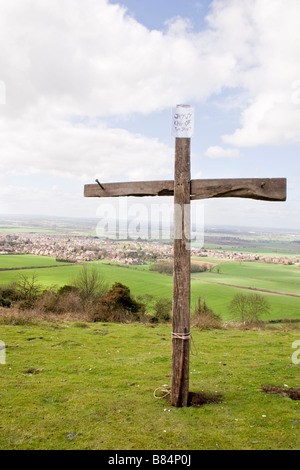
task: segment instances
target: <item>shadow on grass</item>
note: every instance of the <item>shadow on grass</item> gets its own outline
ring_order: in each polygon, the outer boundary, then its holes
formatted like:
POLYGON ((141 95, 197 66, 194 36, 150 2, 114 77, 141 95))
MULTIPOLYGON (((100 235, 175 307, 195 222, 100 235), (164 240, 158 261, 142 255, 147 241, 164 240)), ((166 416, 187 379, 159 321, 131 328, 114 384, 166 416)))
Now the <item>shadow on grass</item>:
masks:
POLYGON ((199 407, 206 404, 219 403, 223 402, 222 401, 222 396, 220 393, 200 392, 189 392, 188 405, 189 406, 195 407, 199 407))

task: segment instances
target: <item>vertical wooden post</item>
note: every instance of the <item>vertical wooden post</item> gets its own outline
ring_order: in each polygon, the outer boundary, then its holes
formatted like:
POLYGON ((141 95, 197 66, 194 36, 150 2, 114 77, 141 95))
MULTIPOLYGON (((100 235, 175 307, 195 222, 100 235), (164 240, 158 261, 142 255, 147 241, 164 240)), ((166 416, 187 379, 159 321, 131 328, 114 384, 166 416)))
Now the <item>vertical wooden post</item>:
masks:
POLYGON ((172 348, 172 374, 171 397, 171 404, 178 407, 187 406, 188 402, 189 388, 189 349, 190 343, 189 339, 190 325, 190 138, 176 138, 175 149, 174 201, 174 261, 173 284, 172 348))

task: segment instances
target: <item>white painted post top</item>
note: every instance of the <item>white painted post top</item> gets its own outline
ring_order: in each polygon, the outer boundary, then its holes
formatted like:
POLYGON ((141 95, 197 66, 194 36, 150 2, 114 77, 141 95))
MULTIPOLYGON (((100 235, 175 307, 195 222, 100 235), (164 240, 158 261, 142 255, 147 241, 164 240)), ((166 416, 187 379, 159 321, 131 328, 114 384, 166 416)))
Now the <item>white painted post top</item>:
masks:
POLYGON ((171 129, 173 137, 182 138, 188 138, 192 137, 194 129, 194 108, 188 105, 178 105, 172 109, 172 118, 171 129))

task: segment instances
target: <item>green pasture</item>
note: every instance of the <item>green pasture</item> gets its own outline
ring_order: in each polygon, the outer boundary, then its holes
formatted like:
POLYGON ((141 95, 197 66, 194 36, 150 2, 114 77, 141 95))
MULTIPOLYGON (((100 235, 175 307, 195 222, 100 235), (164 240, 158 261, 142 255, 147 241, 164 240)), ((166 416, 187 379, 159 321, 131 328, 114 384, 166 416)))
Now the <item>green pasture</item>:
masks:
POLYGON ((29 227, 25 227, 19 226, 21 227, 15 227, 1 228, 0 226, 0 233, 9 235, 13 233, 27 233, 31 234, 34 233, 38 233, 52 235, 57 235, 57 230, 46 229, 40 228, 29 227))
MULTIPOLYGON (((274 239, 260 236, 256 239, 254 235, 248 236, 242 236, 242 239, 236 238, 232 240, 232 244, 228 243, 223 243, 224 234, 214 234, 213 238, 219 237, 221 241, 210 241, 213 239, 209 235, 205 235, 205 239, 204 248, 214 250, 220 250, 236 252, 250 253, 268 256, 286 256, 288 257, 300 255, 300 250, 299 243, 295 243, 295 238, 290 236, 285 237, 281 235, 278 239, 274 239)), ((296 239, 299 240, 299 235, 296 239)))
POLYGON ((168 398, 154 399, 154 389, 171 383, 171 325, 161 325, 154 327, 138 324, 123 324, 45 323, 35 325, 0 325, 0 338, 6 345, 6 364, 0 364, 0 424, 0 450, 77 450, 231 450, 300 450, 300 417, 299 402, 283 396, 262 393, 261 386, 269 384, 299 388, 299 365, 292 364, 293 342, 299 339, 298 331, 254 331, 222 330, 202 331, 192 329, 193 338, 199 354, 190 358, 190 391, 223 395, 220 402, 194 407, 176 408, 171 406, 168 398))
MULTIPOLYGON (((191 281, 191 309, 193 310, 196 300, 200 295, 204 296, 209 307, 213 309, 214 312, 219 314, 225 320, 230 320, 229 304, 235 295, 240 293, 247 294, 255 292, 253 291, 247 290, 226 286, 212 284, 208 284, 197 281, 191 281)), ((262 293, 259 292, 260 295, 264 296, 270 305, 270 313, 262 317, 263 320, 294 319, 300 319, 300 297, 293 297, 262 293)))
MULTIPOLYGON (((237 293, 250 293, 255 291, 204 282, 209 281, 275 291, 294 293, 300 293, 300 268, 296 266, 288 266, 260 263, 223 262, 218 266, 220 273, 214 267, 213 272, 193 273, 191 283, 191 309, 193 309, 199 296, 204 296, 209 306, 225 320, 231 319, 228 307, 230 302, 237 293)), ((106 260, 95 264, 111 286, 115 282, 120 282, 130 287, 134 296, 150 294, 158 298, 165 297, 172 299, 173 280, 171 276, 150 271, 148 266, 127 267, 108 264, 106 260)), ((0 284, 8 284, 16 279, 20 272, 26 273, 26 275, 36 274, 39 283, 48 288, 54 286, 58 287, 67 284, 71 284, 81 268, 79 264, 52 268, 32 269, 21 271, 7 271, 0 272, 0 284)), ((263 319, 300 318, 300 297, 296 297, 266 293, 261 293, 269 301, 271 308, 271 314, 263 319)))
POLYGON ((54 286, 58 287, 66 284, 70 284, 74 278, 76 274, 80 268, 80 265, 71 265, 65 266, 44 268, 40 269, 36 268, 23 270, 11 271, 4 271, 0 272, 0 284, 8 284, 16 280, 20 273, 30 276, 34 273, 36 275, 38 282, 47 288, 54 286))
POLYGON ((226 283, 234 285, 264 289, 275 291, 300 294, 300 266, 292 265, 288 265, 254 262, 223 261, 218 266, 212 269, 212 272, 194 273, 190 276, 195 279, 226 283))
POLYGON ((261 256, 271 257, 280 256, 289 258, 298 257, 300 253, 298 246, 289 244, 287 245, 263 246, 251 246, 227 245, 209 243, 205 243, 204 248, 208 250, 224 251, 229 252, 237 252, 242 253, 257 254, 261 256))
POLYGON ((0 268, 18 268, 23 267, 50 266, 64 264, 63 262, 56 262, 56 258, 52 257, 32 255, 26 255, 18 254, 16 255, 0 255, 0 268))

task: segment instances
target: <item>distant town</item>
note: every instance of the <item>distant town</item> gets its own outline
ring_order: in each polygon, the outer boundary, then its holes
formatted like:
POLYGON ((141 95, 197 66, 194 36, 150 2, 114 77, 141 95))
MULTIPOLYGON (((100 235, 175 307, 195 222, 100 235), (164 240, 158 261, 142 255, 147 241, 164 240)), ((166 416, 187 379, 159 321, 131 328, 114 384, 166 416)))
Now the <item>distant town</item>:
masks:
MULTIPOLYGON (((173 248, 172 243, 164 243, 160 241, 149 241, 140 239, 134 240, 114 240, 89 236, 78 236, 56 235, 40 233, 17 233, 13 234, 0 234, 0 254, 29 254, 53 257, 60 261, 75 263, 100 260, 105 259, 115 263, 130 265, 142 265, 148 262, 165 259, 171 259, 173 255, 173 248)), ((291 265, 300 265, 300 255, 290 256, 270 256, 254 253, 247 253, 222 249, 215 249, 195 248, 191 247, 191 256, 207 257, 230 260, 252 262, 250 261, 291 265)))

